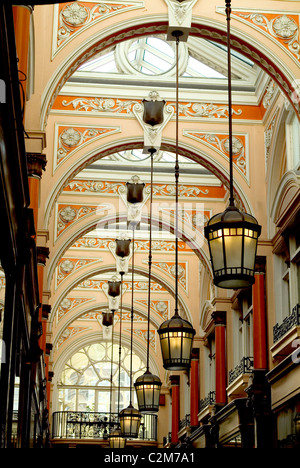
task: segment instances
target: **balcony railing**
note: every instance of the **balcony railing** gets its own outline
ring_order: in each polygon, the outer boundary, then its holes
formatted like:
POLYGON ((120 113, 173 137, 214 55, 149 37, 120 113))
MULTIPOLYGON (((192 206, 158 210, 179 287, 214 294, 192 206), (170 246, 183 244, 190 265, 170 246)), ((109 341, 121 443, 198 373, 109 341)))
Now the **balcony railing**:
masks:
POLYGON ((211 391, 205 399, 201 399, 199 403, 199 412, 203 410, 205 408, 210 405, 213 405, 215 402, 216 393, 215 391, 211 391))
MULTIPOLYGON (((118 413, 112 413, 111 417, 109 413, 86 412, 67 411, 63 412, 54 412, 52 418, 52 439, 106 439, 111 429, 116 428, 118 421, 118 413)), ((145 414, 142 416, 140 430, 138 436, 138 440, 144 440, 157 441, 157 415, 149 414, 145 414)))
POLYGON ((300 306, 298 303, 292 310, 291 314, 283 319, 282 323, 280 324, 281 325, 277 324, 273 327, 273 340, 274 344, 276 342, 289 331, 292 327, 300 325, 300 306))
POLYGON ((190 427, 190 414, 186 414, 184 418, 179 421, 179 430, 181 430, 187 427, 190 427))
POLYGON ((253 358, 251 357, 243 357, 238 365, 233 369, 229 371, 229 384, 230 384, 237 378, 242 374, 251 373, 253 369, 253 358))

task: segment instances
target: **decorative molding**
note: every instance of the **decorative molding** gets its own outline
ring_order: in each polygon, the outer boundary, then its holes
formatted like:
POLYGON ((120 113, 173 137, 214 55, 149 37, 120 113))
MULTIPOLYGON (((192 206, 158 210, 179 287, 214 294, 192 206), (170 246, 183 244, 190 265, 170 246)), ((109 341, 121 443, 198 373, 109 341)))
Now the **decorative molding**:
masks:
MULTIPOLYGON (((163 320, 167 320, 169 317, 169 301, 167 300, 151 300, 150 303, 150 308, 152 312, 156 312, 163 320)), ((136 299, 135 302, 141 304, 145 307, 149 306, 148 305, 148 300, 140 299, 136 299)))
MULTIPOLYGON (((154 148, 159 151, 161 144, 162 133, 164 128, 172 117, 174 113, 174 107, 166 105, 164 107, 164 114, 163 123, 156 125, 150 125, 145 123, 143 119, 144 107, 143 103, 139 103, 132 106, 132 111, 135 116, 139 122, 144 132, 144 147, 143 152, 146 154, 149 148, 154 148)), ((148 99, 150 100, 157 101, 161 101, 158 91, 150 91, 148 99)))
POLYGON ((84 297, 72 297, 66 296, 60 303, 57 309, 57 321, 59 321, 64 318, 64 316, 74 309, 75 308, 87 302, 89 302, 95 300, 90 298, 84 297))
POLYGON ((265 164, 267 168, 273 139, 273 134, 276 122, 279 112, 280 108, 278 107, 277 107, 271 118, 270 122, 267 126, 264 133, 265 154, 265 164))
POLYGON ((100 216, 103 216, 111 207, 111 205, 103 203, 98 205, 89 205, 61 204, 57 204, 56 227, 56 239, 68 228, 74 223, 83 218, 96 213, 100 216))
MULTIPOLYGON (((129 99, 82 96, 70 96, 61 94, 57 96, 52 107, 52 112, 64 112, 69 111, 76 114, 80 113, 103 114, 118 115, 118 117, 131 117, 135 115, 137 119, 142 107, 142 99, 135 100, 129 99)), ((179 102, 178 106, 179 114, 179 118, 184 119, 209 119, 216 120, 228 119, 228 105, 224 104, 204 102, 191 102, 179 102)), ((243 105, 232 105, 232 115, 233 119, 239 118, 244 119, 249 119, 249 111, 256 120, 261 120, 261 113, 259 108, 254 106, 257 112, 253 111, 253 106, 243 105)), ((176 109, 176 103, 172 101, 167 101, 165 107, 168 121, 174 117, 176 109)))
MULTIPOLYGON (((133 331, 133 335, 139 338, 146 343, 148 342, 147 335, 147 329, 134 328, 133 331)), ((150 328, 149 333, 149 340, 150 348, 154 349, 152 350, 155 351, 156 351, 156 330, 151 330, 150 328)), ((129 333, 127 334, 129 334, 131 330, 126 328, 123 330, 129 333)))
POLYGON ((99 127, 93 126, 83 127, 85 126, 60 125, 56 125, 55 133, 56 145, 55 143, 56 148, 54 156, 54 171, 68 158, 72 156, 74 152, 80 149, 86 145, 101 138, 117 133, 121 131, 119 126, 113 127, 107 127, 103 126, 99 127))
POLYGON ((117 2, 111 1, 103 3, 105 2, 91 1, 71 2, 63 4, 54 4, 54 22, 53 35, 52 58, 54 58, 57 53, 73 39, 90 27, 112 16, 135 9, 139 9, 144 7, 144 2, 136 1, 125 3, 121 1, 117 2))
MULTIPOLYGON (((300 21, 300 16, 299 12, 292 12, 264 10, 251 10, 239 9, 233 8, 231 14, 232 17, 249 25, 258 31, 262 32, 266 36, 278 45, 283 50, 295 61, 299 64, 300 58, 299 27, 300 21)), ((216 7, 216 12, 224 14, 224 9, 220 7, 216 7)))
MULTIPOLYGON (((153 268, 156 268, 167 273, 174 278, 175 278, 175 274, 176 266, 174 262, 158 262, 152 261, 152 264, 153 268)), ((186 291, 188 286, 187 281, 187 266, 186 262, 179 262, 178 265, 178 281, 179 283, 184 289, 186 291)))
POLYGON ((28 176, 36 176, 41 179, 43 173, 46 169, 47 162, 45 154, 31 153, 26 153, 27 162, 28 176))
MULTIPOLYGON (((120 191, 125 193, 126 182, 118 182, 106 180, 92 180, 74 179, 64 187, 63 192, 85 193, 99 195, 99 193, 104 193, 109 196, 114 195, 119 195, 120 191)), ((197 198, 224 199, 226 191, 223 185, 213 186, 215 185, 197 185, 179 184, 178 193, 179 198, 197 198)), ((156 184, 153 185, 153 194, 157 197, 175 197, 175 184, 171 183, 165 184, 156 184)), ((145 192, 149 191, 150 184, 145 183, 145 192)))
POLYGON ((188 38, 191 29, 192 13, 192 9, 195 4, 197 0, 180 1, 172 0, 165 0, 168 7, 168 32, 167 39, 168 41, 173 40, 174 42, 174 36, 172 36, 172 32, 176 30, 180 30, 182 32, 182 36, 180 37, 180 41, 186 42, 188 38))
MULTIPOLYGON (((203 143, 207 146, 215 150, 224 157, 229 160, 229 140, 228 133, 219 133, 217 134, 213 132, 197 132, 190 130, 184 130, 182 134, 187 137, 203 143)), ((233 151, 233 163, 238 171, 239 171, 249 184, 249 161, 248 134, 233 134, 233 143, 232 147, 233 151)))
POLYGON ((56 346, 56 350, 57 350, 67 341, 68 341, 78 335, 88 331, 90 330, 90 327, 68 326, 70 327, 65 328, 58 338, 56 346))
POLYGON ((102 262, 104 260, 101 258, 78 258, 62 257, 59 262, 57 267, 56 278, 56 288, 61 285, 61 283, 77 270, 86 266, 92 263, 102 262))

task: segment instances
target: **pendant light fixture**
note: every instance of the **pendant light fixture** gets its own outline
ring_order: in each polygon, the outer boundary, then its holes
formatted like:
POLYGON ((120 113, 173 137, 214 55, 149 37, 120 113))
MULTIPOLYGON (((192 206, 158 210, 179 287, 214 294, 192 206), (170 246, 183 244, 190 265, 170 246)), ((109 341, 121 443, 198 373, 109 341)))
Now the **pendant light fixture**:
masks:
MULTIPOLYGON (((123 435, 121 430, 119 417, 120 413, 120 401, 121 379, 121 364, 122 342, 122 313, 123 279, 125 272, 120 270, 121 281, 120 290, 120 319, 119 342, 119 358, 118 391, 118 425, 114 430, 110 432, 109 437, 109 442, 110 448, 124 448, 126 445, 126 439, 123 435)), ((121 237, 116 239, 116 255, 122 259, 130 255, 130 246, 131 240, 125 237, 121 237)))
POLYGON ((120 319, 119 342, 119 360, 118 367, 119 365, 118 376, 118 418, 117 427, 111 431, 108 438, 109 440, 109 444, 110 448, 124 448, 126 445, 126 438, 122 434, 119 420, 120 406, 120 390, 121 378, 120 380, 121 374, 121 366, 122 336, 122 295, 123 277, 124 273, 121 271, 121 289, 120 296, 121 294, 120 301, 120 319))
POLYGON ((231 78, 231 56, 230 33, 230 24, 231 2, 226 0, 227 38, 228 80, 228 102, 229 124, 229 151, 230 173, 230 190, 229 205, 223 213, 217 214, 210 219, 204 230, 205 236, 208 241, 214 280, 214 285, 227 289, 236 289, 245 288, 254 283, 255 261, 257 248, 258 238, 261 232, 261 227, 252 215, 242 212, 235 206, 233 192, 233 162, 232 139, 232 113, 231 78))
POLYGON ((178 310, 178 185, 179 173, 178 150, 178 116, 179 112, 178 99, 178 58, 179 38, 183 33, 180 31, 173 31, 172 34, 176 40, 176 155, 175 172, 176 196, 175 219, 176 223, 175 244, 175 312, 172 318, 162 323, 158 330, 160 341, 164 368, 168 370, 186 370, 190 368, 191 362, 191 352, 195 331, 191 323, 180 317, 178 310))
POLYGON ((141 415, 137 409, 133 407, 132 400, 132 380, 133 376, 132 363, 133 332, 133 309, 134 305, 133 301, 134 283, 134 233, 135 225, 133 222, 132 227, 133 234, 132 247, 133 251, 132 256, 132 291, 131 314, 131 339, 130 362, 130 401, 129 406, 121 411, 119 416, 122 435, 127 438, 137 438, 138 436, 141 420, 141 415))
POLYGON ((151 227, 152 219, 152 210, 153 188, 153 154, 157 151, 153 148, 149 150, 151 158, 151 180, 150 184, 151 188, 150 197, 150 224, 149 247, 149 273, 148 296, 148 314, 147 337, 147 364, 145 373, 142 376, 138 377, 134 385, 135 387, 140 412, 150 412, 148 413, 158 412, 159 408, 160 390, 162 384, 158 376, 152 374, 149 369, 150 341, 150 307, 151 285, 151 276, 152 254, 152 231, 151 227))

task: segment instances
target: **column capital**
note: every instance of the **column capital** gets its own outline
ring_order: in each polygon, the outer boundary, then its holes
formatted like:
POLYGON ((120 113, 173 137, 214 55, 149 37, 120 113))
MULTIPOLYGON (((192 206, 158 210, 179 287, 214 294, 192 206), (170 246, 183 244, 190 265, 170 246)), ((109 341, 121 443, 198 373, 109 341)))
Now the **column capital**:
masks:
POLYGON ((42 304, 42 318, 46 320, 48 320, 48 318, 51 312, 51 305, 49 304, 42 304))
POLYGON ((191 359, 194 360, 199 360, 200 349, 198 348, 192 348, 191 359))
POLYGON ((214 322, 215 325, 226 325, 226 311, 216 311, 212 313, 212 318, 214 322))
POLYGON ((180 376, 178 375, 171 375, 169 378, 170 381, 172 386, 176 386, 180 385, 180 376))
POLYGON ((27 158, 28 176, 36 176, 40 178, 42 177, 42 172, 45 171, 46 166, 47 162, 45 154, 33 153, 26 153, 27 158))
POLYGON ((43 265, 44 267, 46 263, 46 259, 49 258, 49 248, 47 247, 39 247, 38 245, 37 250, 37 263, 43 265))
POLYGON ((255 273, 265 273, 266 265, 266 257, 264 256, 256 256, 255 263, 255 273))

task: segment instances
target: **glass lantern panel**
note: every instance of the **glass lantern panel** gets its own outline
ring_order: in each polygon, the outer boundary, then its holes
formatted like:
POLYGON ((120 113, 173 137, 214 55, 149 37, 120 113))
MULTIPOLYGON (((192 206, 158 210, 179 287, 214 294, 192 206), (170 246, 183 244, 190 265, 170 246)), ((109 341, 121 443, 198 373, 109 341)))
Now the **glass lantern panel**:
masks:
POLYGON ((214 270, 219 270, 224 268, 223 253, 223 248, 222 237, 217 237, 219 238, 214 238, 210 243, 211 253, 213 264, 214 270))
POLYGON ((242 259, 242 240, 243 240, 242 236, 233 235, 227 235, 229 236, 224 236, 224 240, 226 260, 226 267, 229 268, 238 268, 238 270, 240 273, 242 264, 241 265, 242 259))

